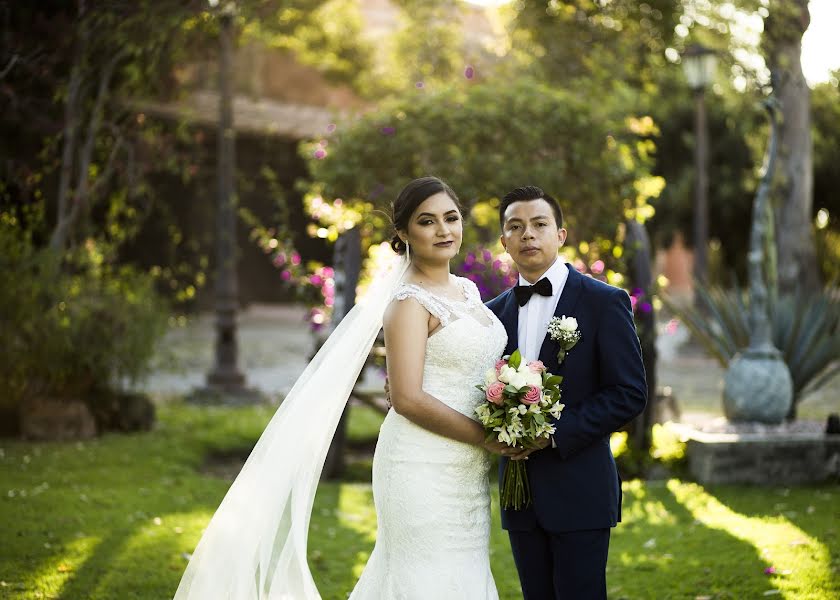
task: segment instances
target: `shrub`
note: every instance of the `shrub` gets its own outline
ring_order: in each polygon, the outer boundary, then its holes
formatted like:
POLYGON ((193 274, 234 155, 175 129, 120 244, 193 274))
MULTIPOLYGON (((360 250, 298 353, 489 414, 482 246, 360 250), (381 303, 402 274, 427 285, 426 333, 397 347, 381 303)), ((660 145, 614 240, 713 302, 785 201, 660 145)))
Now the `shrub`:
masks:
POLYGON ((6 214, 0 224, 0 326, 3 332, 3 343, 0 347, 0 408, 13 411, 28 399, 39 396, 91 400, 94 390, 118 389, 127 381, 135 380, 147 373, 156 342, 165 331, 167 319, 166 306, 155 290, 153 277, 131 267, 106 265, 97 253, 96 245, 92 240, 71 256, 58 257, 48 249, 35 247, 6 214))

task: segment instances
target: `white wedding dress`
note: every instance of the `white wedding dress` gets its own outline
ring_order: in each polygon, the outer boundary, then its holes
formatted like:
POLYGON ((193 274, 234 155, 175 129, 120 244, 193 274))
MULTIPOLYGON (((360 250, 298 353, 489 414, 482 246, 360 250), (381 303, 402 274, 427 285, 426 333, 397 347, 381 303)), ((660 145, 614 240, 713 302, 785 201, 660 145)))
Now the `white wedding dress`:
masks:
MULTIPOLYGON (((361 577, 349 600, 425 600, 431 598, 446 600, 496 600, 498 596, 489 561, 489 541, 491 524, 489 482, 490 455, 481 448, 449 439, 423 429, 391 409, 381 427, 373 463, 373 491, 378 523, 377 542, 361 577)), ((416 285, 402 283, 393 296, 396 300, 415 299, 440 321, 441 327, 428 338, 422 389, 452 408, 474 419, 474 410, 485 398, 475 386, 484 381, 485 374, 502 354, 508 340, 503 325, 482 303, 477 288, 470 280, 457 278, 465 296, 463 301, 455 301, 435 295, 416 285)))

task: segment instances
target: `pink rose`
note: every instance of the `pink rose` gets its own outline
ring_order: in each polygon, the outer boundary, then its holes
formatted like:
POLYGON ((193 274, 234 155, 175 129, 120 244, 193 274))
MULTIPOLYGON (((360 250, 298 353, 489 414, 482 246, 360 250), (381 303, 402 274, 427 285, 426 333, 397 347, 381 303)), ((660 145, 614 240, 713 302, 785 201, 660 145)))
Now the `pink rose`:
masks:
POLYGON ((496 363, 495 368, 498 375, 501 371, 502 367, 506 366, 508 363, 508 361, 504 359, 498 359, 496 363))
POLYGON ((488 401, 497 405, 501 405, 503 402, 503 392, 506 384, 498 381, 487 387, 486 394, 486 398, 488 401))
POLYGON ((536 404, 540 401, 542 397, 542 393, 540 388, 534 385, 530 385, 528 390, 524 396, 521 400, 521 402, 531 405, 536 404))
POLYGON ((546 368, 542 361, 537 360, 537 361, 528 362, 528 366, 531 372, 535 373, 539 373, 544 372, 546 368))

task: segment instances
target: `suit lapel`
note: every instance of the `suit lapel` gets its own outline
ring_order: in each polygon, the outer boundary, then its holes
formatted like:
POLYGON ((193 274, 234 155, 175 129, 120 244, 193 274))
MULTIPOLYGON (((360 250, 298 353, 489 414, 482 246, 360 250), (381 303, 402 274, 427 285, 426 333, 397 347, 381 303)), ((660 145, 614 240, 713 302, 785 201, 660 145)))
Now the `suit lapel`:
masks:
POLYGON ((511 354, 518 346, 518 323, 519 309, 513 289, 509 289, 504 300, 504 305, 499 316, 499 319, 506 329, 508 336, 508 342, 505 354, 511 354))
MULTIPOLYGON (((573 266, 567 263, 567 267, 569 271, 568 277, 554 312, 554 316, 572 316, 580 295, 582 288, 582 280, 584 276, 579 273, 573 266)), ((558 350, 555 343, 546 332, 539 354, 540 359, 546 364, 556 361, 556 354, 558 350)))

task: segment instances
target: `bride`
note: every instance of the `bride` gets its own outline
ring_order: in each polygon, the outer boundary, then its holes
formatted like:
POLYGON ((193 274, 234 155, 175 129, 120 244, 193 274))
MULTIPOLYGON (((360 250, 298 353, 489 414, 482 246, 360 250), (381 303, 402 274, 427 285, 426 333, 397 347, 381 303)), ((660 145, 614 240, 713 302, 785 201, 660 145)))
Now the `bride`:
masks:
POLYGON ((437 177, 424 177, 408 183, 392 205, 396 234, 390 246, 402 257, 389 274, 379 277, 363 300, 344 318, 283 401, 204 533, 176 592, 175 600, 228 598, 233 600, 270 599, 308 600, 320 598, 306 562, 307 535, 314 494, 329 444, 348 397, 380 326, 384 324, 387 366, 393 410, 384 418, 373 461, 373 491, 378 524, 376 545, 350 600, 443 598, 485 600, 499 598, 489 565, 490 508, 489 453, 508 453, 507 447, 497 441, 486 443, 483 429, 473 417, 473 411, 484 399, 476 386, 504 351, 507 339, 504 327, 484 305, 473 282, 450 274, 449 262, 458 252, 462 239, 462 216, 455 193, 437 177))

